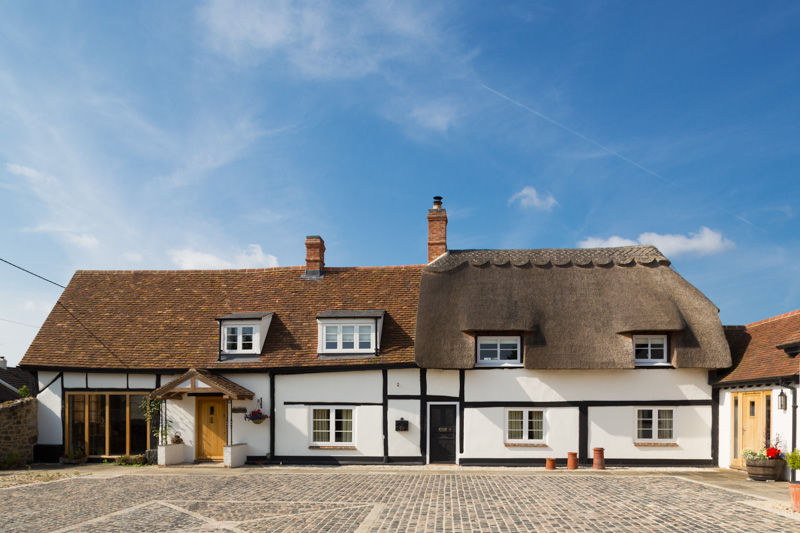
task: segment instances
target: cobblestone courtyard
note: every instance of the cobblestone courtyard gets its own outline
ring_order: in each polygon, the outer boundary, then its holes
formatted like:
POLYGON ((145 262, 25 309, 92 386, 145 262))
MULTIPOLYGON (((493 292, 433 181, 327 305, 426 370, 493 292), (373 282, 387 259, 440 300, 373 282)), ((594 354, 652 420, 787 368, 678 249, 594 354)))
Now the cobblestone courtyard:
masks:
POLYGON ((221 531, 250 532, 263 531, 356 532, 379 531, 460 531, 681 532, 771 532, 800 531, 800 522, 766 510, 757 497, 708 486, 672 475, 600 475, 587 473, 497 472, 474 470, 446 472, 408 471, 355 472, 333 469, 298 472, 264 469, 221 473, 161 473, 156 470, 107 477, 90 475, 66 480, 0 489, 0 530, 12 532, 52 531, 65 532, 171 531, 192 532, 221 531))

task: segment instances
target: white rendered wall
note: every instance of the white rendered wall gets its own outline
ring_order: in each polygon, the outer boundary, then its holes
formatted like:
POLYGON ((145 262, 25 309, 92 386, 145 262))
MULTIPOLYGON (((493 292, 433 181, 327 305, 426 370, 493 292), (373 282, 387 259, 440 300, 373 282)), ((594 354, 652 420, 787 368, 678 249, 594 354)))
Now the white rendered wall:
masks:
POLYGON ((279 456, 319 455, 324 456, 336 455, 383 456, 382 405, 363 405, 345 406, 354 410, 354 450, 309 449, 311 405, 285 405, 285 402, 301 402, 311 404, 319 402, 382 403, 382 372, 378 371, 337 372, 288 375, 276 375, 275 380, 275 454, 279 456))
MULTIPOLYGON (((232 443, 246 443, 246 455, 255 456, 264 456, 269 453, 269 434, 270 422, 266 420, 260 424, 255 424, 244 419, 244 414, 235 412, 232 416, 232 443)), ((236 400, 232 402, 232 407, 245 407, 249 412, 258 408, 258 399, 262 400, 261 411, 265 414, 269 414, 269 379, 267 373, 259 374, 223 374, 226 378, 248 389, 254 393, 254 398, 250 400, 236 400)))
POLYGON ((510 447, 505 445, 505 407, 492 407, 490 408, 467 408, 464 412, 464 453, 459 456, 465 458, 537 458, 558 457, 565 458, 568 452, 578 452, 578 438, 579 410, 573 407, 557 408, 545 408, 545 447, 510 447))
POLYGON ((127 386, 126 373, 87 373, 88 387, 91 389, 125 389, 127 386))
POLYGON ((419 457, 421 453, 419 444, 420 442, 420 418, 419 414, 420 406, 420 401, 416 400, 389 400, 388 407, 388 423, 389 457, 409 457, 414 456, 419 457), (402 417, 409 422, 409 431, 395 431, 395 421, 402 417))
MULTIPOLYGON (((577 400, 638 400, 697 399, 710 400, 712 388, 708 384, 708 372, 702 369, 635 369, 613 370, 533 370, 515 368, 511 369, 492 369, 467 371, 465 377, 465 400, 469 402, 480 401, 554 401, 577 400)), ((431 371, 428 371, 428 394, 438 394, 430 391, 431 371)), ((456 376, 455 396, 458 393, 456 376)))
POLYGON ((86 374, 82 372, 64 372, 63 376, 64 378, 64 387, 67 388, 81 388, 81 389, 86 387, 86 374))
POLYGON ((63 444, 62 439, 62 430, 63 424, 61 418, 62 394, 62 385, 61 378, 55 381, 45 390, 41 390, 58 375, 58 372, 46 371, 40 371, 38 374, 38 387, 40 391, 37 396, 38 414, 38 444, 58 445, 63 444))
POLYGON ((169 432, 169 440, 174 433, 180 433, 184 443, 183 452, 184 456, 183 458, 184 462, 191 462, 195 460, 195 405, 196 397, 184 396, 183 400, 167 400, 167 417, 170 423, 169 432))
POLYGON ((459 370, 442 370, 428 369, 426 375, 427 391, 427 395, 437 395, 459 397, 459 370))
POLYGON ((387 377, 388 381, 388 385, 387 389, 389 395, 416 395, 420 394, 420 373, 419 369, 389 369, 387 377))
MULTIPOLYGON (((589 448, 600 447, 605 448, 605 458, 668 459, 711 459, 711 406, 675 406, 674 430, 678 447, 644 446, 634 446, 635 436, 636 407, 625 406, 623 407, 588 407, 589 429, 589 448)), ((645 406, 654 409, 659 407, 645 406)))
POLYGON ((134 389, 155 389, 156 380, 156 376, 152 374, 128 374, 128 382, 129 388, 134 389))
POLYGON ((718 466, 727 468, 730 467, 732 456, 732 395, 730 390, 721 390, 719 401, 719 424, 718 437, 719 447, 718 466))

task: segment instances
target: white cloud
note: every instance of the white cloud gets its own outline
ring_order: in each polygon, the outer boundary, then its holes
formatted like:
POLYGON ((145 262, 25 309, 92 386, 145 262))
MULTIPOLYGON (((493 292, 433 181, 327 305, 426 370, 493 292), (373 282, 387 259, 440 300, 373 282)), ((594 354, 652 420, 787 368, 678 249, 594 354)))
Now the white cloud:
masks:
POLYGON ((618 236, 613 236, 606 239, 595 237, 590 237, 583 240, 578 243, 578 247, 583 248, 601 248, 625 246, 629 246, 639 244, 638 242, 618 236))
POLYGON ((639 244, 650 244, 655 246, 664 254, 669 257, 673 257, 685 254, 704 255, 719 253, 734 247, 734 242, 726 238, 719 232, 704 226, 696 233, 690 232, 688 236, 677 234, 661 234, 650 232, 641 233, 636 241, 617 236, 613 236, 607 239, 603 239, 595 237, 590 237, 579 242, 578 246, 582 248, 624 246, 639 244))
POLYGON ((264 2, 253 0, 230 2, 223 0, 210 0, 198 9, 198 19, 205 25, 209 44, 215 51, 236 61, 251 62, 272 55, 282 56, 298 71, 305 76, 317 78, 357 78, 377 72, 387 63, 416 61, 424 58, 423 50, 435 49, 439 33, 435 28, 436 13, 423 3, 386 1, 368 2, 357 5, 307 1, 293 2, 286 1, 264 2))
POLYGON ((142 254, 134 252, 123 252, 123 259, 131 263, 140 263, 144 260, 142 254))
POLYGON ((79 247, 90 250, 98 248, 99 244, 99 240, 92 234, 84 233, 76 234, 78 233, 65 232, 64 235, 67 241, 79 247))
POLYGON ((454 123, 457 119, 459 114, 455 104, 451 102, 441 101, 436 101, 425 104, 421 104, 414 107, 410 113, 410 118, 418 125, 424 128, 438 132, 446 132, 454 123))
POLYGON ((554 197, 549 193, 545 196, 540 196, 534 188, 530 186, 525 186, 522 190, 513 195, 507 203, 511 204, 518 201, 521 207, 528 208, 530 207, 542 210, 550 210, 558 203, 554 197))
POLYGON ((176 250, 171 250, 167 252, 174 264, 181 269, 211 269, 234 268, 261 268, 278 266, 277 258, 273 255, 264 253, 260 245, 251 244, 244 250, 240 250, 234 256, 233 262, 210 253, 198 251, 192 248, 187 248, 176 250))

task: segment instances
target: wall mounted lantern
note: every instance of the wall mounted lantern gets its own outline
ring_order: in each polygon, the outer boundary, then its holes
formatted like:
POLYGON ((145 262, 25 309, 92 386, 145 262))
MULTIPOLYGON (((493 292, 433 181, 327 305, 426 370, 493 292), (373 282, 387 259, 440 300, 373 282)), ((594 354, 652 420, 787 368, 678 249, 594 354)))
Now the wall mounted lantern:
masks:
POLYGON ((779 409, 785 411, 787 408, 787 396, 783 389, 782 389, 779 395, 778 394, 779 405, 779 409))

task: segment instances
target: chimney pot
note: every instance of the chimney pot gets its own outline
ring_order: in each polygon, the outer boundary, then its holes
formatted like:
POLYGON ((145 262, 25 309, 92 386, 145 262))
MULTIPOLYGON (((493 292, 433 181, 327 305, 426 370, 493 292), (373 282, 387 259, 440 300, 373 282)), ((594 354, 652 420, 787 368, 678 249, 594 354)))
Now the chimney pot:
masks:
POLYGON ((319 279, 323 277, 325 245, 321 236, 315 235, 308 235, 305 240, 306 250, 306 268, 302 277, 306 279, 319 279))
POLYGON ((428 264, 440 256, 447 252, 446 232, 447 220, 446 210, 442 206, 442 196, 433 196, 433 208, 429 209, 427 217, 428 223, 428 264))
POLYGON ((5 358, 6 357, 0 356, 0 369, 6 369, 7 367, 7 362, 5 358))

